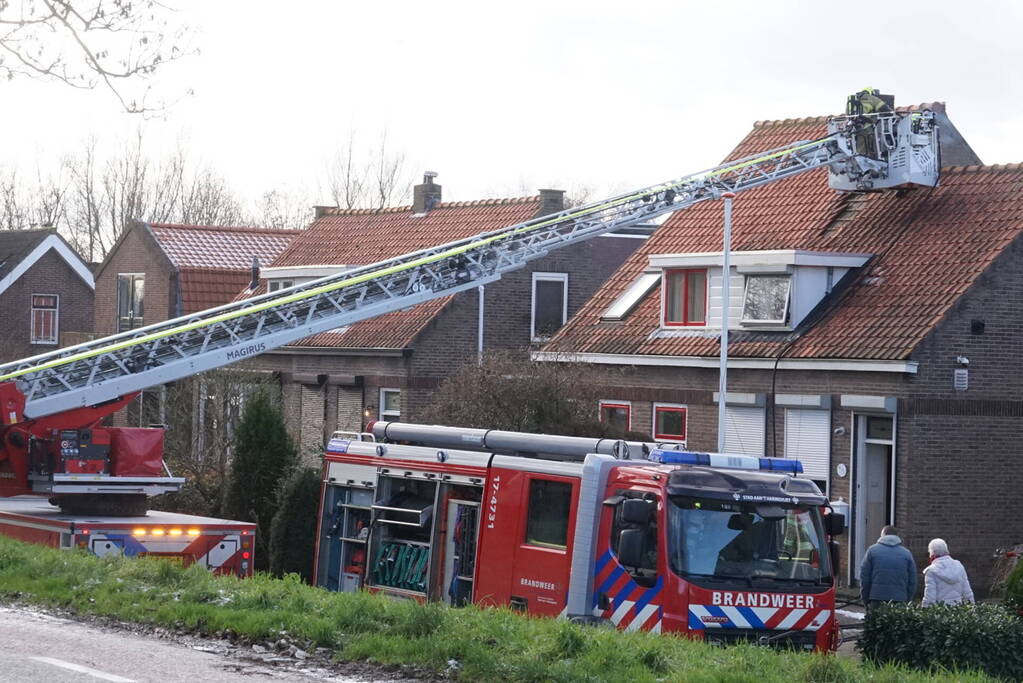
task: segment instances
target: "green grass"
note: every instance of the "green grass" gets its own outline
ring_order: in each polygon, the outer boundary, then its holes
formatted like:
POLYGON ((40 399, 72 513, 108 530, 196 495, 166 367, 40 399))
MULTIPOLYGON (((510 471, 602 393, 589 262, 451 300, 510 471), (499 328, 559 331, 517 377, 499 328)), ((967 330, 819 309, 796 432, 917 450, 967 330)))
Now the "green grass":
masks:
POLYGON ((328 647, 338 660, 366 660, 387 664, 404 664, 438 672, 447 670, 450 659, 460 663, 455 677, 465 680, 544 681, 749 681, 753 683, 787 682, 918 681, 930 680, 987 681, 976 674, 925 674, 892 667, 879 668, 840 657, 781 652, 750 646, 717 649, 678 637, 577 626, 561 620, 529 618, 501 609, 452 608, 391 599, 376 595, 334 593, 304 585, 293 575, 279 581, 263 574, 250 579, 218 577, 197 566, 187 568, 157 559, 96 558, 81 551, 59 551, 0 538, 0 595, 41 605, 67 607, 77 612, 166 627, 188 629, 208 636, 228 630, 252 641, 276 640, 283 634, 314 647, 328 647))

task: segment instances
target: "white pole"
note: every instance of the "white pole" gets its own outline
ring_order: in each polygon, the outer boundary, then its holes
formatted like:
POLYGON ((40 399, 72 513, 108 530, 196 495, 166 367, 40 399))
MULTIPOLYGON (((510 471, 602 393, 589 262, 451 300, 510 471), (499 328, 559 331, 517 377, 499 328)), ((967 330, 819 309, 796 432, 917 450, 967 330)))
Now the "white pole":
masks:
POLYGON ((484 345, 484 301, 485 287, 481 284, 478 288, 478 327, 477 334, 478 338, 477 342, 478 352, 478 364, 482 365, 483 361, 484 345))
POLYGON ((732 210, 732 203, 735 193, 727 192, 722 195, 724 203, 723 252, 722 271, 721 304, 722 316, 721 325, 719 373, 718 428, 718 441, 717 450, 720 454, 725 452, 725 435, 726 413, 728 345, 730 296, 729 292, 730 276, 730 265, 732 210))

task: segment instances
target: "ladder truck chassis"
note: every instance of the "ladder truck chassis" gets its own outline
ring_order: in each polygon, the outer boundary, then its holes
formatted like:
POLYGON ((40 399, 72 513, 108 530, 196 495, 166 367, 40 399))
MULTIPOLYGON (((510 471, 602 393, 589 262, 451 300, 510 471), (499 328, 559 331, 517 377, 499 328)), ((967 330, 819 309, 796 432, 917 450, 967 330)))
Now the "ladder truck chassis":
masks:
POLYGON ((842 191, 868 191, 914 184, 934 187, 939 177, 938 131, 932 111, 831 118, 825 138, 801 141, 649 187, 465 239, 458 240, 238 302, 55 351, 0 365, 0 497, 27 494, 51 497, 59 505, 114 513, 118 509, 131 514, 144 507, 144 497, 179 489, 184 480, 168 474, 160 456, 135 446, 150 437, 102 426, 104 419, 129 403, 142 390, 237 362, 312 335, 492 282, 557 249, 731 193, 736 193, 820 168, 828 168, 831 186, 842 191), (870 157, 856 151, 866 129, 873 137, 870 157))
POLYGON ((251 523, 152 510, 136 516, 85 515, 69 513, 47 503, 38 497, 19 496, 0 499, 0 535, 30 543, 68 550, 82 550, 101 557, 120 555, 133 558, 145 556, 167 558, 185 565, 198 564, 216 573, 247 577, 252 575, 256 526, 251 523))
MULTIPOLYGON (((825 652, 837 648, 840 638, 834 611, 838 552, 834 539, 844 528, 844 516, 834 512, 814 482, 798 477, 799 461, 654 449, 646 456, 626 460, 599 453, 559 460, 436 447, 446 436, 423 447, 334 438, 326 450, 313 582, 329 590, 368 590, 402 598, 459 605, 507 606, 528 614, 610 624, 620 629, 675 633, 715 643, 749 642, 825 652)), ((544 435, 520 434, 523 447, 535 447, 544 435)), ((458 428, 429 427, 457 435, 458 428)), ((507 445, 515 433, 505 432, 507 445)))

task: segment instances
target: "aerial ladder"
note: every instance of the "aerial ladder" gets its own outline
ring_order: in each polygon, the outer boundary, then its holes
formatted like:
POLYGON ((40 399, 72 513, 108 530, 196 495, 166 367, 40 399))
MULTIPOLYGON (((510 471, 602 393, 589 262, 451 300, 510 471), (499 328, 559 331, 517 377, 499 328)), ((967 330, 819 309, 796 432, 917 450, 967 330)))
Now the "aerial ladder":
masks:
POLYGON ((938 181, 938 131, 932 111, 833 117, 823 138, 801 141, 612 198, 536 218, 512 226, 443 244, 259 296, 55 351, 0 365, 0 496, 31 494, 46 496, 68 510, 109 514, 137 514, 145 509, 146 496, 179 490, 184 480, 165 471, 125 474, 121 462, 140 457, 129 438, 101 422, 136 398, 142 390, 231 364, 297 341, 305 337, 487 284, 557 249, 707 201, 827 166, 832 188, 857 191, 875 190, 911 184, 934 186, 938 181))

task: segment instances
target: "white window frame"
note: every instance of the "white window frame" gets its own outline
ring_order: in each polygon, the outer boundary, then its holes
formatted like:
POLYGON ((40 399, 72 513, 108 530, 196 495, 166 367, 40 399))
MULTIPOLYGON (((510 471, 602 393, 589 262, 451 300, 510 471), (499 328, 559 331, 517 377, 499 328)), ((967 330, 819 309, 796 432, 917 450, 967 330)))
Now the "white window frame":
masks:
POLYGON ((277 291, 294 286, 295 282, 292 280, 286 280, 278 279, 276 280, 269 280, 267 288, 268 293, 277 291))
POLYGON ((401 389, 393 387, 381 387, 379 390, 378 401, 378 416, 380 420, 395 421, 400 421, 401 415, 401 408, 397 412, 385 410, 386 403, 385 400, 385 394, 391 392, 398 393, 400 401, 401 397, 401 389))
POLYGON ((567 322, 568 300, 568 282, 569 278, 568 273, 546 272, 532 272, 531 297, 530 332, 530 337, 533 342, 540 342, 547 341, 549 337, 538 335, 535 327, 537 282, 542 281, 551 281, 563 283, 562 318, 561 327, 567 322))
POLYGON ((742 305, 740 312, 740 324, 750 326, 765 325, 769 325, 773 326, 786 324, 792 299, 792 287, 793 281, 792 274, 758 273, 749 273, 745 275, 742 305), (781 319, 746 319, 744 316, 749 293, 749 286, 752 278, 762 278, 785 279, 788 285, 784 307, 781 319))
POLYGON ((632 431, 632 405, 631 401, 623 401, 608 399, 600 399, 598 402, 598 420, 603 423, 603 408, 607 406, 627 409, 627 416, 626 431, 632 431))
POLYGON ((32 293, 30 300, 30 344, 47 345, 59 345, 59 320, 60 298, 60 294, 52 294, 32 293), (52 339, 39 339, 35 327, 35 313, 37 310, 42 311, 53 311, 54 318, 52 339), (36 296, 54 297, 56 300, 55 308, 41 308, 37 309, 32 302, 36 296))
MULTIPOLYGON (((117 279, 115 299, 115 328, 120 332, 130 331, 137 328, 145 325, 145 298, 146 276, 146 272, 116 272, 117 279), (119 284, 120 278, 125 276, 131 278, 133 284, 136 279, 141 279, 143 286, 143 314, 141 317, 142 325, 136 326, 132 325, 122 331, 121 324, 120 288, 119 284)), ((132 295, 134 298, 134 284, 132 286, 132 295)), ((134 320, 134 315, 131 319, 134 320)))
POLYGON ((689 421, 688 423, 688 406, 684 404, 664 403, 654 403, 652 409, 651 433, 655 442, 674 443, 680 443, 684 444, 687 442, 689 421), (657 425, 657 415, 659 409, 670 409, 673 411, 682 410, 684 414, 684 428, 685 432, 682 439, 672 438, 663 438, 658 434, 657 425))

